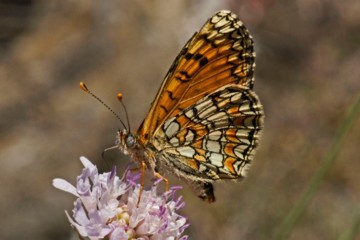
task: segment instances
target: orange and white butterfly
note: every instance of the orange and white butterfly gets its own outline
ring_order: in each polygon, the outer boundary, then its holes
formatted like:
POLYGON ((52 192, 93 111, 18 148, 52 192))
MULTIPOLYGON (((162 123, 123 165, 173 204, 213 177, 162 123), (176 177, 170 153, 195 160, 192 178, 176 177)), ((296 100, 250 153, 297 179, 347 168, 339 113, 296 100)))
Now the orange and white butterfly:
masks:
POLYGON ((131 156, 134 161, 149 169, 155 175, 160 177, 169 172, 174 174, 191 186, 199 197, 210 202, 215 201, 212 182, 221 179, 243 178, 254 156, 254 150, 258 144, 260 130, 263 128, 263 121, 264 115, 262 105, 253 90, 254 80, 255 55, 253 39, 241 21, 231 11, 223 10, 218 12, 207 21, 204 25, 185 45, 175 60, 162 83, 148 114, 135 134, 126 129, 119 130, 117 138, 117 146, 122 152, 131 156))

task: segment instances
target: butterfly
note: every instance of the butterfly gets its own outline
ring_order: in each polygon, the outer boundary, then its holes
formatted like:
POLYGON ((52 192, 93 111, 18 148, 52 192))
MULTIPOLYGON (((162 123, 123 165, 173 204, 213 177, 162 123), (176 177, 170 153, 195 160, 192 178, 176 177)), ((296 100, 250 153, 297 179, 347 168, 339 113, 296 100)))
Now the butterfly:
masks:
POLYGON ((253 90, 254 80, 255 56, 253 39, 247 29, 234 13, 226 10, 221 10, 211 17, 203 26, 185 45, 173 63, 164 79, 147 115, 136 133, 131 133, 129 129, 124 128, 117 133, 117 146, 122 152, 131 156, 134 161, 140 163, 143 170, 147 168, 156 176, 162 178, 167 181, 163 174, 172 173, 187 183, 199 197, 209 202, 215 202, 213 182, 222 179, 240 179, 244 177, 254 157, 254 151, 258 144, 260 131, 263 127, 264 112, 258 97, 253 90))

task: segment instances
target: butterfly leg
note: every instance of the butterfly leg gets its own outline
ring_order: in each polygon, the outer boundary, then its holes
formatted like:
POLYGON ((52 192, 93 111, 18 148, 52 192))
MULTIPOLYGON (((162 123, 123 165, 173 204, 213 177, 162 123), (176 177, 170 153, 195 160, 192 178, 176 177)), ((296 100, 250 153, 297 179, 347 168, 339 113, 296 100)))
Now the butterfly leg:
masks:
POLYGON ((139 202, 140 204, 141 197, 143 190, 144 186, 145 176, 146 165, 145 161, 142 161, 141 164, 141 182, 139 191, 139 195, 137 203, 137 205, 135 206, 139 207, 139 202))
POLYGON ((155 172, 154 176, 155 174, 155 178, 156 177, 165 181, 165 192, 169 191, 169 180, 160 174, 161 173, 155 172))

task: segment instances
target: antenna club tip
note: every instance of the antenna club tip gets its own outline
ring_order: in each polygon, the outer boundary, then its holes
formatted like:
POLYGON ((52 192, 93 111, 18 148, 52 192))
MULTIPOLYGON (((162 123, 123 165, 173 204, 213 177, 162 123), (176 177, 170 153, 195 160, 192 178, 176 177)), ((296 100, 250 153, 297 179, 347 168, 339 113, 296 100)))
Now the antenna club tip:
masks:
POLYGON ((123 94, 122 93, 118 93, 117 95, 117 99, 121 102, 123 98, 123 94))
POLYGON ((86 92, 89 93, 89 91, 87 87, 84 82, 80 82, 79 84, 81 89, 86 92))

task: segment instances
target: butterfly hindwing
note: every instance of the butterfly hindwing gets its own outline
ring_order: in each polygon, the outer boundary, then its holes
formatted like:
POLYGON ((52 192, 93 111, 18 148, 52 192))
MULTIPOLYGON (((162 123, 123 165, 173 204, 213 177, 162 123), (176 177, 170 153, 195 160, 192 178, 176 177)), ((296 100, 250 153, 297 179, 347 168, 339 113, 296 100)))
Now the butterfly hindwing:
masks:
POLYGON ((162 128, 155 137, 154 146, 173 163, 173 167, 178 168, 190 174, 196 175, 201 178, 216 180, 223 178, 234 178, 243 177, 247 168, 252 161, 254 150, 258 143, 259 133, 263 126, 263 110, 257 96, 253 91, 241 86, 235 85, 229 85, 205 97, 190 107, 177 114, 176 116, 166 121, 162 128))

